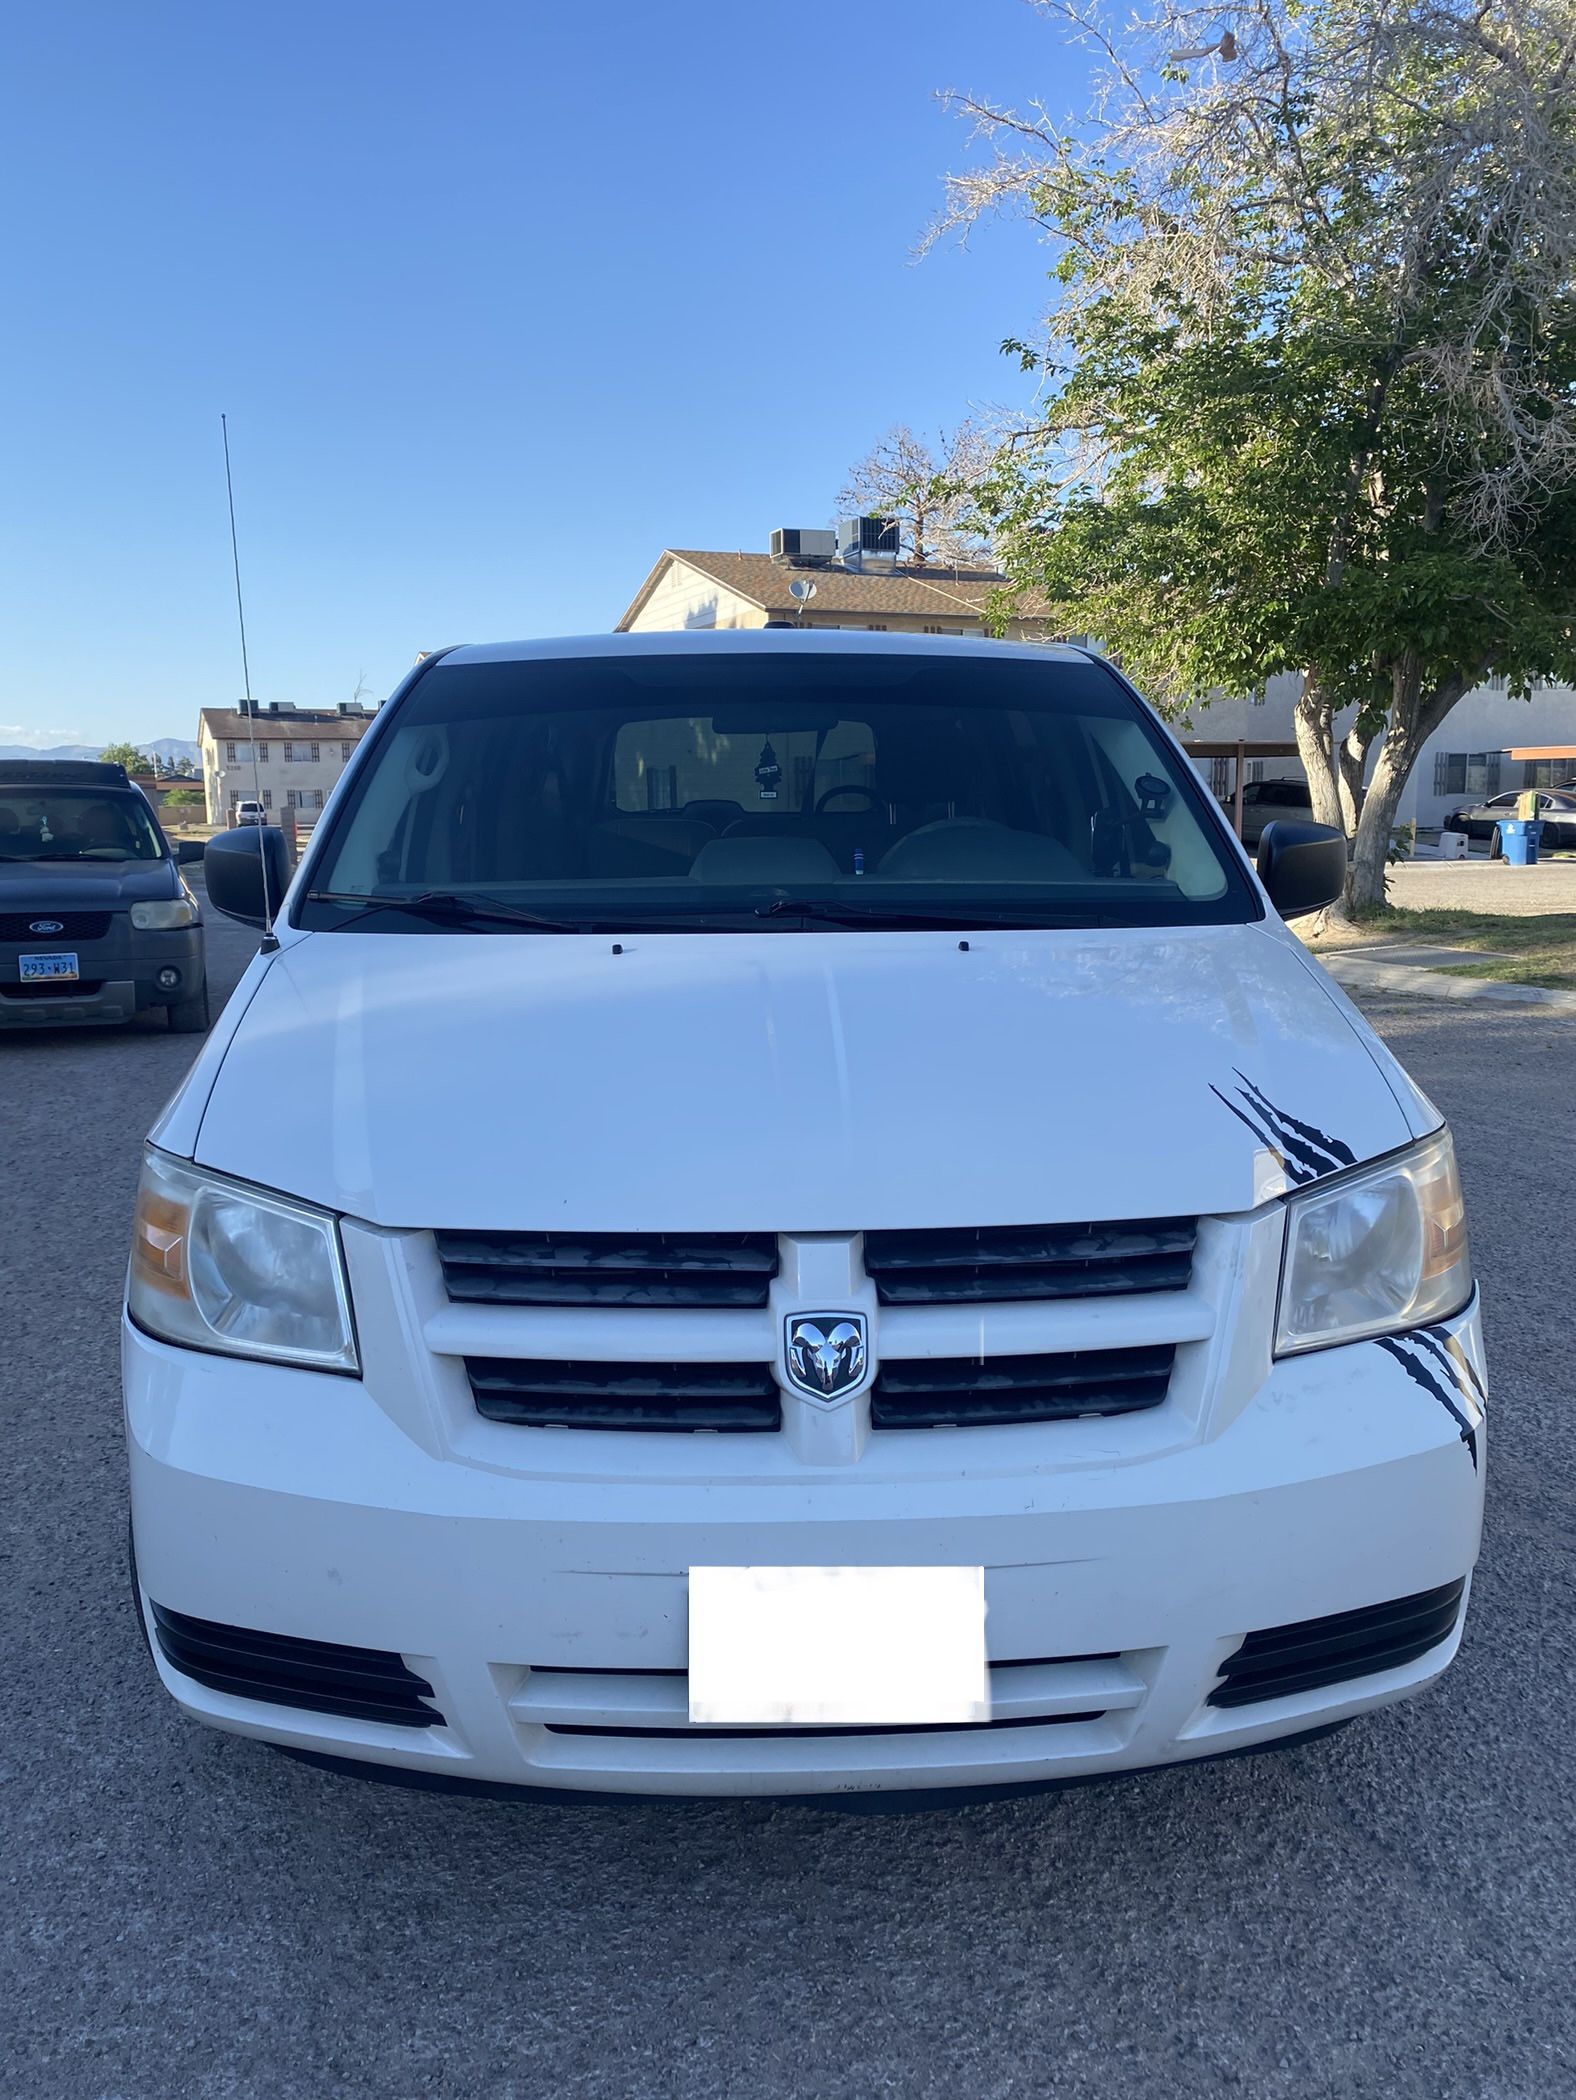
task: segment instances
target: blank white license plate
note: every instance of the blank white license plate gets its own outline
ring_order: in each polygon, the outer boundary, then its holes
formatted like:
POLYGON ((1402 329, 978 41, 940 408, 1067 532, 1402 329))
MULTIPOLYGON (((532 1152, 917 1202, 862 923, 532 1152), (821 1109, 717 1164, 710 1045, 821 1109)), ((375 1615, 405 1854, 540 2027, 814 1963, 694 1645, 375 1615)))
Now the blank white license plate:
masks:
POLYGON ((689 1570, 689 1715, 692 1723, 755 1725, 917 1725, 988 1721, 990 1717, 986 1654, 983 1570, 979 1567, 707 1567, 689 1570))
POLYGON ((58 953, 23 955, 19 957, 20 981, 70 981, 79 978, 78 958, 76 953, 58 953))

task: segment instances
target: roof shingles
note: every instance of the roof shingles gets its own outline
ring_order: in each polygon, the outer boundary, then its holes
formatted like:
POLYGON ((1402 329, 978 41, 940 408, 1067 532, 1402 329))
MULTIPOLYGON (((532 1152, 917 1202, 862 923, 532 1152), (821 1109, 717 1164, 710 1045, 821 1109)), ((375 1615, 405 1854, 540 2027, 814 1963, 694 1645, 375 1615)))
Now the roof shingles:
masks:
POLYGON ((788 587, 796 578, 815 582, 812 617, 840 613, 875 615, 886 614, 977 620, 1006 579, 990 569, 961 570, 934 564, 919 567, 904 564, 889 571, 851 571, 838 566, 792 567, 764 554, 668 549, 619 625, 628 628, 670 562, 680 562, 762 608, 770 616, 792 616, 800 610, 788 587))

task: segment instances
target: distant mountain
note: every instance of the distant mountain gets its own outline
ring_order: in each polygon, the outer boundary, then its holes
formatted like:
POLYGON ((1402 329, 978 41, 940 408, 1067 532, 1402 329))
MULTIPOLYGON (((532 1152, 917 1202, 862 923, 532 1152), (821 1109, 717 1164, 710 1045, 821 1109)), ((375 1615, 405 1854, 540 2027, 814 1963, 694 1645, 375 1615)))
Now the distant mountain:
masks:
MULTIPOLYGON (((0 744, 0 759, 96 760, 104 746, 100 744, 68 744, 44 748, 20 744, 0 744)), ((185 756, 194 766, 200 764, 200 747, 196 741, 170 737, 148 740, 133 740, 138 748, 150 756, 158 756, 173 762, 185 756)))

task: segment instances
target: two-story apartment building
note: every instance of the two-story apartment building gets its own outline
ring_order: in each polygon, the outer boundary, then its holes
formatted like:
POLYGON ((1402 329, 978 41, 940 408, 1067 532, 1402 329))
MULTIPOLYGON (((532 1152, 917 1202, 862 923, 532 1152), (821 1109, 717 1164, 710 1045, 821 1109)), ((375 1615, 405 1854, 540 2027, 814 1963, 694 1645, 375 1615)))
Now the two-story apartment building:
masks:
POLYGON ((205 708, 200 711, 199 738, 207 820, 221 826, 239 801, 258 796, 268 811, 294 810, 299 827, 310 828, 376 712, 355 702, 329 709, 303 709, 281 703, 259 704, 254 714, 242 708, 205 708))
MULTIPOLYGON (((1504 677, 1492 677, 1464 696, 1424 745, 1403 792, 1395 821, 1425 830, 1437 828, 1453 807, 1522 788, 1555 786, 1576 777, 1576 690, 1562 685, 1542 685, 1526 700, 1509 697, 1504 677)), ((1272 678, 1258 699, 1219 699, 1193 710, 1187 724, 1179 725, 1185 742, 1206 741, 1216 747, 1236 741, 1295 743, 1294 708, 1300 682, 1294 675, 1272 678)), ((1295 755, 1246 761, 1246 778, 1302 778, 1302 767, 1295 755)), ((1234 761, 1218 756, 1200 765, 1215 791, 1224 797, 1233 787, 1234 761)))

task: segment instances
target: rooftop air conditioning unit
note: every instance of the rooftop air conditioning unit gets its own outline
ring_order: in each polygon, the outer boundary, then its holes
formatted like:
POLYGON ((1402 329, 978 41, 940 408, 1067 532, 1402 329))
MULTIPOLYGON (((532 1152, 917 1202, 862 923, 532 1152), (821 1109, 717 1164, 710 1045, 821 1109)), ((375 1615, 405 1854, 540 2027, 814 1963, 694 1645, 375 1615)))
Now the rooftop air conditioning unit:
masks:
POLYGON ((895 518, 871 515, 839 520, 837 529, 838 552, 845 566, 857 569, 868 563, 875 565, 895 565, 900 553, 900 525, 895 518))
POLYGON ((835 533, 827 529, 777 528, 770 533, 769 551, 772 558, 790 563, 813 563, 830 561, 837 552, 837 539, 835 533))

